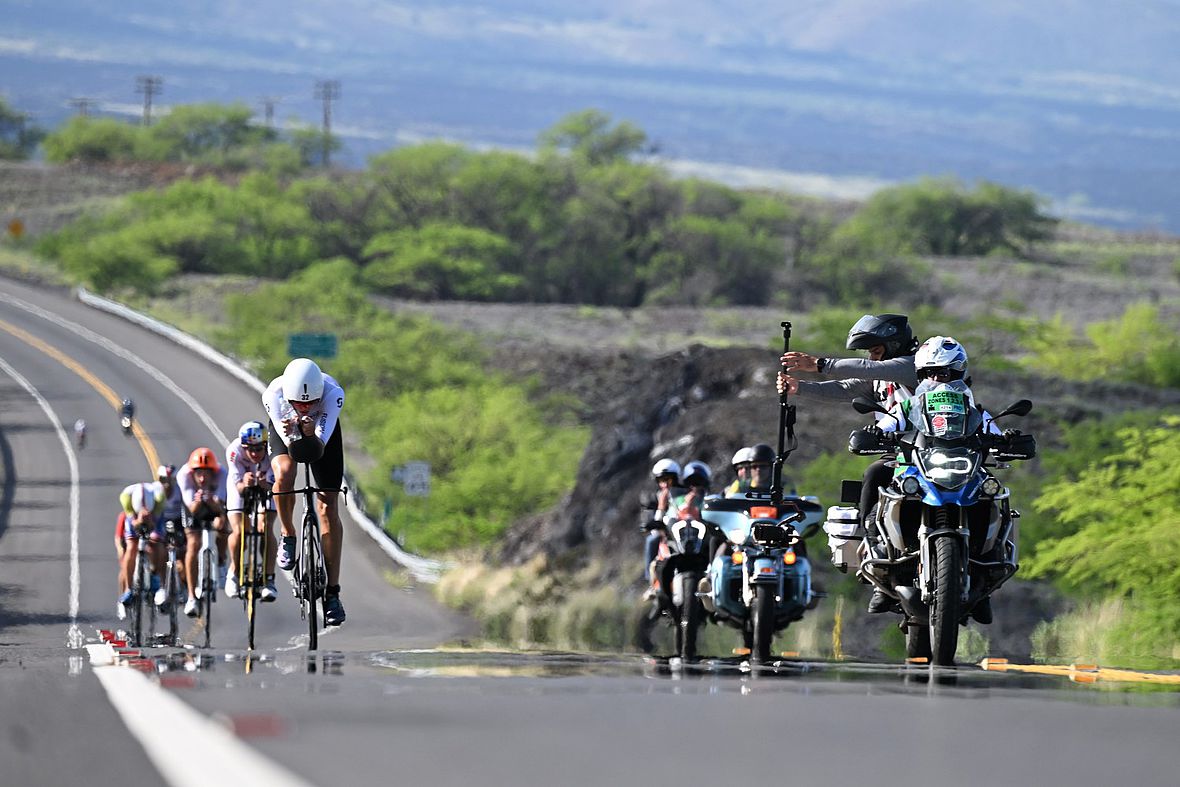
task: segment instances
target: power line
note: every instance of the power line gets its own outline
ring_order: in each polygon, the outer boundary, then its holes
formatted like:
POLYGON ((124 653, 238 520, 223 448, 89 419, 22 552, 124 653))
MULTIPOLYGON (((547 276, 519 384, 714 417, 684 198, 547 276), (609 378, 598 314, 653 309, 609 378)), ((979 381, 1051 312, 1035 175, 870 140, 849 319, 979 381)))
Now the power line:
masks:
POLYGON ((323 120, 322 124, 323 144, 323 164, 325 168, 329 167, 331 118, 331 102, 340 98, 340 82, 336 80, 316 80, 314 97, 323 102, 323 120))
POLYGON ((143 125, 148 127, 151 123, 151 114, 152 100, 154 96, 162 93, 162 85, 163 81, 161 77, 157 76, 140 75, 136 77, 136 91, 143 94, 144 98, 144 104, 143 125))

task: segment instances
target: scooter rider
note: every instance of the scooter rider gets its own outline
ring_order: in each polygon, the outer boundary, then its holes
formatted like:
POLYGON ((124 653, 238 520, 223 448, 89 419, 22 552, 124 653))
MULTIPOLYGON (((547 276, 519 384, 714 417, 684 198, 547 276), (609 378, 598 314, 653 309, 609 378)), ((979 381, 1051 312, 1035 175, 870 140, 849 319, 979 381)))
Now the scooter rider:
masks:
MULTIPOLYGON (((918 384, 914 359, 917 342, 905 315, 888 313, 862 316, 849 331, 846 348, 867 350, 868 359, 821 357, 798 351, 787 352, 780 358, 785 371, 778 374, 776 385, 780 394, 785 390, 794 395, 849 401, 859 396, 866 396, 878 402, 887 410, 911 397, 918 384), (798 380, 787 372, 816 372, 835 379, 819 381, 798 380)), ((875 503, 878 487, 888 485, 894 470, 887 464, 892 458, 885 456, 872 463, 864 473, 858 509, 873 541, 879 537, 867 513, 875 503)), ((892 607, 892 599, 875 589, 869 605, 869 612, 886 612, 892 607)), ((878 413, 878 421, 889 417, 878 413)))

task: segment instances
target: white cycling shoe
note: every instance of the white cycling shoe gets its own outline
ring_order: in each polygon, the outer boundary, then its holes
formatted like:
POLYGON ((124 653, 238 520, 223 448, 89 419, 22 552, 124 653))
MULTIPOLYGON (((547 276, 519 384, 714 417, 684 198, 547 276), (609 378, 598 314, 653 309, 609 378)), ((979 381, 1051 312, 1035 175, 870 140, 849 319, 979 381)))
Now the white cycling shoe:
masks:
POLYGON ((240 588, 237 581, 236 572, 230 572, 225 579, 224 588, 226 596, 230 598, 238 598, 240 588))
POLYGON ((277 590, 274 581, 272 580, 265 585, 258 595, 261 602, 274 602, 277 598, 277 590))
POLYGON ((198 613, 198 603, 195 596, 190 596, 187 601, 184 608, 185 615, 189 617, 196 617, 198 613))

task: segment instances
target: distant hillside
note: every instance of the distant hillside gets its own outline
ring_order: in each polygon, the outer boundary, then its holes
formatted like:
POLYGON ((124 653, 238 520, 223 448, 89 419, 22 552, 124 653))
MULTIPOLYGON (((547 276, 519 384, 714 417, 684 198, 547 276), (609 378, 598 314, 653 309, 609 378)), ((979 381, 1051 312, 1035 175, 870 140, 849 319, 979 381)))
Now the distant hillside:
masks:
POLYGON ((9 4, 0 54, 0 91, 47 126, 61 122, 76 97, 94 99, 96 111, 135 116, 142 110, 135 77, 151 72, 164 80, 155 106, 204 101, 275 101, 275 119, 318 123, 322 108, 312 93, 315 80, 339 79, 343 88, 332 119, 354 165, 371 153, 413 140, 443 137, 471 143, 530 147, 537 133, 570 111, 594 106, 646 128, 666 157, 774 170, 897 181, 947 173, 1034 189, 1052 198, 1063 216, 1126 227, 1180 230, 1180 116, 1177 6, 1168 0, 1113 5, 1094 0, 964 5, 925 0, 806 2, 731 11, 719 4, 596 0, 569 8, 525 0, 491 0, 442 6, 417 0, 396 5, 354 3, 328 7, 308 0, 161 6, 141 0, 122 3, 117 13, 87 0, 63 0, 50 4, 9 4))

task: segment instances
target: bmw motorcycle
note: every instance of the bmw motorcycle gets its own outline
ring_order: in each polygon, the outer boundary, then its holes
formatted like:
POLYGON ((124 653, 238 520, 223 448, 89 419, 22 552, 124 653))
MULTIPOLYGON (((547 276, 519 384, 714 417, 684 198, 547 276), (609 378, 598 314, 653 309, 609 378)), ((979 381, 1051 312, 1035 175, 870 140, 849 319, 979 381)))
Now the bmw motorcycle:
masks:
MULTIPOLYGON (((990 423, 1006 416, 1024 416, 1033 408, 1029 399, 1016 402, 987 422, 964 390, 951 383, 915 397, 908 420, 916 427, 904 433, 883 433, 871 427, 851 433, 849 451, 859 455, 896 454, 896 473, 889 486, 879 488, 878 502, 868 518, 876 523, 879 541, 865 535, 857 576, 895 600, 895 611, 903 615, 907 657, 928 659, 934 665, 954 665, 960 625, 1019 568, 1015 526, 1020 513, 1010 507, 1009 490, 992 474, 992 469, 1009 467, 1005 462, 1036 456, 1033 436, 1016 432, 994 433, 990 423)), ((860 413, 887 412, 877 403, 860 397, 852 405, 860 413)), ((978 621, 990 624, 990 614, 975 616, 978 621)))
POLYGON ((770 494, 751 492, 743 496, 705 500, 701 517, 724 533, 727 545, 710 562, 708 591, 700 594, 705 607, 714 621, 738 629, 742 634, 744 647, 749 651, 752 663, 764 664, 771 661, 771 646, 774 635, 803 617, 805 611, 814 607, 819 595, 811 587, 811 569, 803 541, 819 527, 824 512, 817 499, 812 498, 786 497, 776 507, 770 494))

